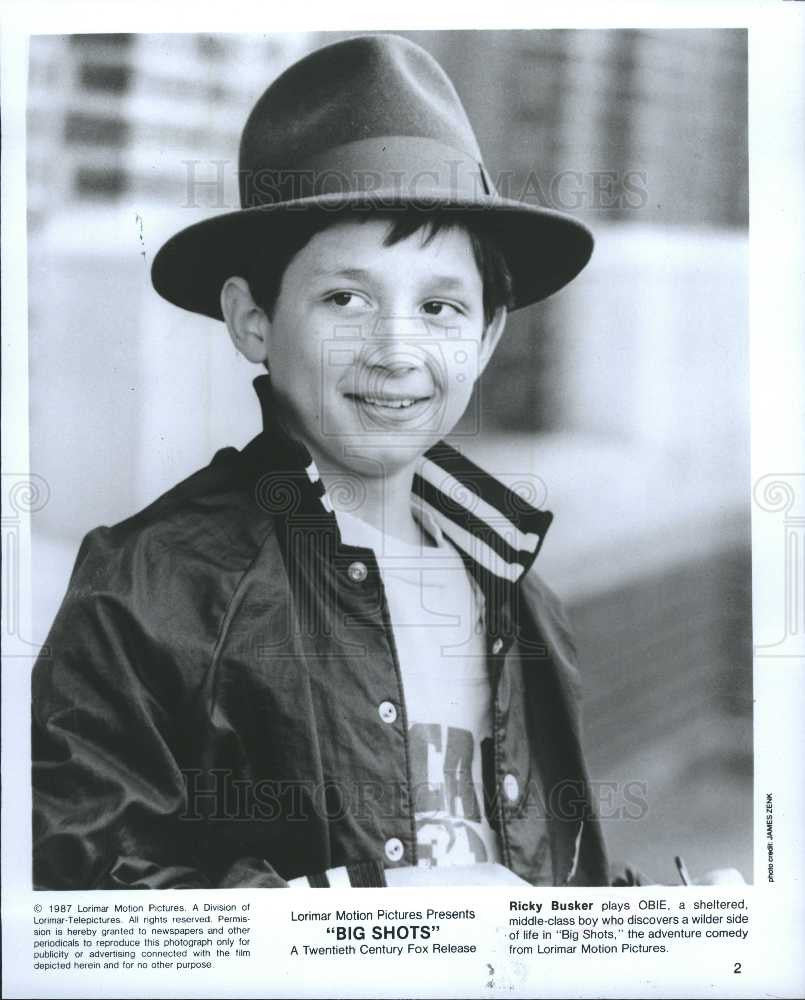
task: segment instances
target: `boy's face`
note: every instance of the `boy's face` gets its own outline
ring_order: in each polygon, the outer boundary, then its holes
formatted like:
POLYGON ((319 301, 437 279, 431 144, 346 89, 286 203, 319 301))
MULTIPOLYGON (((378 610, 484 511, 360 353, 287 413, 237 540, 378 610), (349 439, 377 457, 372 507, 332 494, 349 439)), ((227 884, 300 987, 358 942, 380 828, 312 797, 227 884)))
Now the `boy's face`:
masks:
POLYGON ((267 360, 274 392, 290 430, 306 443, 319 467, 362 476, 385 476, 413 465, 422 453, 452 430, 466 408, 476 380, 493 352, 506 318, 503 309, 485 332, 482 281, 467 232, 458 227, 444 228, 426 243, 426 227, 389 247, 383 244, 389 225, 384 219, 339 222, 316 234, 288 263, 271 318, 260 310, 249 314, 254 327, 259 319, 264 348, 245 352, 252 360, 267 360))

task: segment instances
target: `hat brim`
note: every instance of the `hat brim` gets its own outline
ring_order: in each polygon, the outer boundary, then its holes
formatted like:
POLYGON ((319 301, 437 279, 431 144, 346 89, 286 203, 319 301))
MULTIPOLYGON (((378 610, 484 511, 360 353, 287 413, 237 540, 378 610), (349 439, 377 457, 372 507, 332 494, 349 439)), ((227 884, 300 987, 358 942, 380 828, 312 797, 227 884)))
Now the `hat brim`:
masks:
POLYGON ((336 221, 338 212, 349 209, 357 210, 442 212, 479 220, 492 233, 505 256, 513 278, 513 310, 545 299, 573 280, 589 261, 594 243, 590 230, 578 220, 559 212, 503 198, 491 198, 484 201, 445 197, 437 194, 403 198, 396 192, 376 190, 365 193, 323 195, 253 207, 212 217, 179 231, 163 245, 152 262, 151 275, 154 288, 164 299, 183 308, 221 321, 220 291, 227 278, 252 273, 256 254, 269 255, 272 247, 281 248, 283 237, 300 224, 300 216, 320 215, 323 220, 336 221))

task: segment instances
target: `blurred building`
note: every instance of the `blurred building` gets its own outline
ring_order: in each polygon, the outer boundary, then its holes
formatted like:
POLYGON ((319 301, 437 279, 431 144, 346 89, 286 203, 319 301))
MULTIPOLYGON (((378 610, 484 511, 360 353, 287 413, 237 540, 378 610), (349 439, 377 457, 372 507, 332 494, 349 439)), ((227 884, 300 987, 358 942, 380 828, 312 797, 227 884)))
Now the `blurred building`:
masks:
MULTIPOLYGON (((557 517, 540 559, 543 575, 569 602, 577 624, 586 685, 586 734, 594 779, 647 781, 650 811, 641 823, 611 824, 612 847, 670 882, 672 853, 687 853, 690 867, 735 863, 751 878, 751 587, 749 549, 749 459, 746 32, 741 30, 406 32, 436 56, 454 81, 475 127, 489 170, 502 193, 577 214, 596 231, 597 249, 583 276, 548 302, 515 314, 454 441, 492 471, 542 490, 557 517)), ((158 299, 147 279, 151 258, 164 238, 195 219, 236 206, 235 174, 239 132, 254 101, 273 77, 302 54, 345 34, 42 36, 31 40, 28 149, 31 385, 31 467, 51 483, 52 501, 34 519, 38 628, 43 639, 82 535, 96 524, 117 521, 205 462, 219 445, 244 443, 258 428, 248 366, 235 355, 216 323, 183 313, 158 299)))
MULTIPOLYGON (((63 207, 73 203, 107 204, 128 196, 161 203, 173 209, 187 200, 188 167, 200 159, 209 164, 217 158, 229 168, 221 173, 225 183, 234 184, 234 156, 246 113, 270 80, 308 48, 306 35, 172 35, 96 34, 36 37, 31 44, 29 106, 29 172, 31 225, 35 228, 52 214, 55 196, 63 207)), ((211 207, 231 206, 234 188, 227 187, 222 199, 220 192, 210 192, 211 207)))

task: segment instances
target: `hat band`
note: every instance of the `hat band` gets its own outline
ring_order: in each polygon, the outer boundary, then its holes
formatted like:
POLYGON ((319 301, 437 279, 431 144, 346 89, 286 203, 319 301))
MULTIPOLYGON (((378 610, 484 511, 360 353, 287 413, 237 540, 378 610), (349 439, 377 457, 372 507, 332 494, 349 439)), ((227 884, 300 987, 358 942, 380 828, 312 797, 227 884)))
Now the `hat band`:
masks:
POLYGON ((481 161, 460 150, 431 139, 413 136, 379 136, 332 147, 291 169, 267 167, 239 169, 241 204, 243 208, 291 202, 310 197, 364 195, 376 192, 378 197, 395 203, 438 200, 470 202, 480 204, 493 202, 499 197, 481 161))

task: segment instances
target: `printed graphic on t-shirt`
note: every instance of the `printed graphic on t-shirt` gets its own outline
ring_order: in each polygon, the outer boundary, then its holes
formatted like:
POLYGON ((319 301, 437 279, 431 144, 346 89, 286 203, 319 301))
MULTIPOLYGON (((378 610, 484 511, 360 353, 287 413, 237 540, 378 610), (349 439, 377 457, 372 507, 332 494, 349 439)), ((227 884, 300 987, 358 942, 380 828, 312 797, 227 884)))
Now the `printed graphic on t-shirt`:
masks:
MULTIPOLYGON (((415 723, 409 727, 409 735, 419 862, 420 866, 463 865, 498 860, 496 836, 485 813, 482 781, 481 748, 477 738, 469 729, 435 723, 415 723)), ((491 743, 488 737, 482 742, 491 743)))

